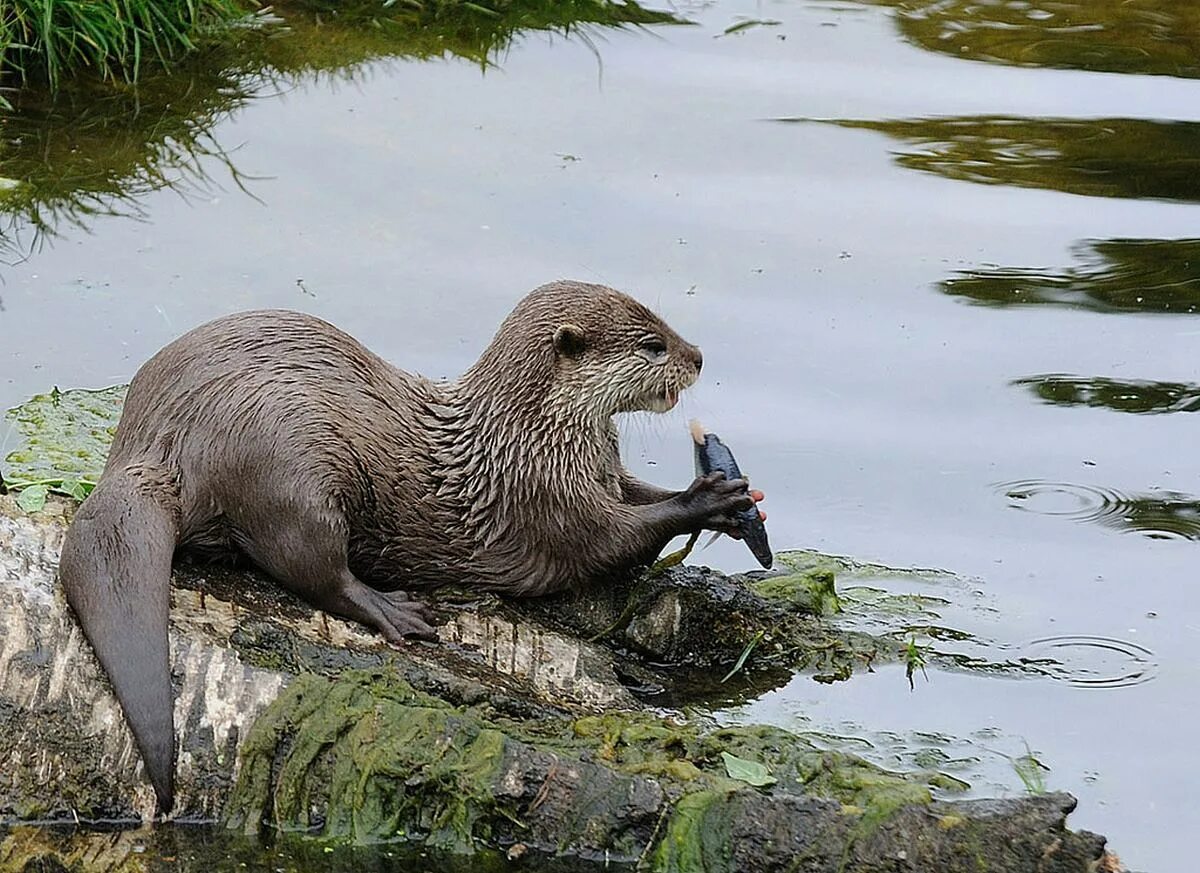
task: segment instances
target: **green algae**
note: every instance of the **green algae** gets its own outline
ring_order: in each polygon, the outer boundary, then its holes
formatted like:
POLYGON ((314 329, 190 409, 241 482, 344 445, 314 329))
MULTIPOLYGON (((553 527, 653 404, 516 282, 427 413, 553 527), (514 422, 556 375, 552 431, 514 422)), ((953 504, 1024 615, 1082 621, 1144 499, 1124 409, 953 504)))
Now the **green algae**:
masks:
POLYGON ((764 598, 779 601, 814 615, 830 615, 842 612, 842 606, 835 587, 835 571, 831 565, 820 565, 784 575, 764 577, 750 582, 749 587, 764 598))
POLYGON ((653 870, 663 873, 713 873, 730 869, 731 849, 729 826, 730 817, 726 813, 724 802, 729 796, 728 792, 709 790, 700 791, 684 796, 674 805, 665 834, 654 851, 651 860, 653 870))
MULTIPOLYGON (((883 819, 900 806, 931 802, 930 777, 893 773, 850 755, 823 750, 782 729, 761 725, 717 729, 636 712, 522 722, 493 717, 485 707, 458 707, 418 691, 387 670, 351 670, 334 680, 311 674, 299 676, 256 721, 243 745, 238 780, 226 810, 226 825, 253 835, 263 826, 360 844, 410 839, 455 854, 470 853, 522 833, 541 801, 508 794, 501 786, 533 759, 552 772, 575 761, 593 761, 621 775, 652 778, 665 790, 664 828, 652 858, 654 870, 721 869, 714 859, 729 858, 729 834, 719 826, 722 804, 740 792, 774 791, 837 800, 859 824, 883 819), (749 786, 745 774, 767 775, 749 786)), ((575 800, 587 809, 568 825, 582 832, 624 808, 631 784, 621 779, 589 786, 590 795, 575 800)))
POLYGON ((28 513, 40 510, 49 492, 60 493, 80 501, 92 490, 102 471, 121 411, 126 385, 96 390, 76 389, 61 391, 56 388, 8 411, 5 417, 9 430, 20 438, 21 445, 7 453, 0 468, 0 481, 6 489, 25 492, 18 497, 18 505, 28 513))
POLYGON ((577 719, 571 731, 608 764, 624 771, 660 775, 680 769, 672 766, 684 761, 690 765, 688 782, 698 790, 709 788, 729 791, 745 786, 744 780, 729 777, 726 762, 728 755, 762 766, 784 791, 822 797, 865 808, 873 805, 876 794, 914 791, 913 797, 928 803, 931 775, 912 775, 889 772, 853 755, 820 749, 808 740, 777 727, 766 725, 735 726, 712 729, 693 723, 680 724, 643 713, 614 713, 577 719))
POLYGON ((419 692, 387 671, 350 671, 335 683, 313 674, 299 676, 256 722, 243 748, 240 775, 226 812, 228 825, 254 834, 265 820, 280 830, 315 831, 326 837, 370 842, 419 836, 426 845, 455 853, 473 852, 477 841, 489 837, 489 823, 496 819, 516 820, 492 791, 505 750, 505 734, 483 724, 478 716, 419 692), (325 810, 315 819, 313 809, 325 810))

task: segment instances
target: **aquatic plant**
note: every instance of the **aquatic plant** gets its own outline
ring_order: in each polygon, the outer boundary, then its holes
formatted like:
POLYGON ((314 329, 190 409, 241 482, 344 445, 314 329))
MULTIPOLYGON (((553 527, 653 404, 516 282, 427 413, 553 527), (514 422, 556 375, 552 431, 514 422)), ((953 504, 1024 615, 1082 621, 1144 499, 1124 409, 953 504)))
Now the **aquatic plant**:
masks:
POLYGON ((62 392, 56 387, 7 412, 3 420, 8 424, 0 448, 6 445, 10 435, 16 435, 21 444, 7 453, 0 464, 0 490, 19 491, 18 505, 27 512, 39 512, 51 491, 81 500, 91 492, 99 478, 116 428, 126 389, 123 385, 97 390, 75 389, 62 392))

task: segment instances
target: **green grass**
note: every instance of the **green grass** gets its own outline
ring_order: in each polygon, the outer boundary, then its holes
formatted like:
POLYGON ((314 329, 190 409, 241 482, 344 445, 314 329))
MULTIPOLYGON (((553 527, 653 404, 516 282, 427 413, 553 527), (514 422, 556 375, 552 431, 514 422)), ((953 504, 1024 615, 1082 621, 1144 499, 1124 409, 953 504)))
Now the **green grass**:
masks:
MULTIPOLYGON (((260 0, 0 0, 0 90, 11 92, 27 86, 46 86, 51 93, 69 79, 81 76, 115 82, 136 83, 148 65, 166 69, 202 45, 237 44, 241 25, 255 22, 260 0)), ((336 38, 331 44, 292 42, 273 48, 282 69, 326 69, 352 66, 374 56, 394 54, 398 42, 407 56, 430 57, 449 53, 487 64, 494 49, 509 42, 520 30, 549 30, 569 32, 582 24, 619 26, 677 21, 671 15, 646 9, 633 2, 608 0, 330 0, 281 0, 274 8, 300 30, 315 27, 336 38), (318 50, 318 57, 288 57, 288 49, 318 50)), ((0 92, 0 107, 11 107, 0 92)))
POLYGON ((195 49, 205 36, 246 14, 247 8, 237 0, 92 0, 4 0, 0 5, 0 72, 22 84, 45 81, 53 90, 68 75, 88 70, 103 79, 135 81, 147 60, 166 64, 195 49))

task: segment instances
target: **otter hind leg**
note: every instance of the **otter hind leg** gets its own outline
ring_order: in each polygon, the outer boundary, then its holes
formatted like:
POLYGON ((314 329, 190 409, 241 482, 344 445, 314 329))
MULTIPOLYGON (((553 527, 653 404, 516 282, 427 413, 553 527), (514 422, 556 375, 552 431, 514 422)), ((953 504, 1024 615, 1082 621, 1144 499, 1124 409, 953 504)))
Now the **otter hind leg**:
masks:
POLYGON ((363 624, 376 630, 389 642, 400 645, 406 636, 436 641, 432 614, 427 605, 412 599, 403 591, 382 592, 368 586, 358 579, 348 567, 346 534, 338 530, 338 524, 297 512, 294 506, 268 514, 274 521, 248 530, 242 546, 254 562, 284 587, 318 609, 363 624))
POLYGON ((59 573, 67 600, 112 685, 139 748, 161 812, 169 812, 174 802, 174 748, 173 695, 170 674, 168 632, 171 564, 177 540, 178 497, 170 477, 152 468, 130 467, 105 477, 79 508, 66 535, 61 554, 59 573))

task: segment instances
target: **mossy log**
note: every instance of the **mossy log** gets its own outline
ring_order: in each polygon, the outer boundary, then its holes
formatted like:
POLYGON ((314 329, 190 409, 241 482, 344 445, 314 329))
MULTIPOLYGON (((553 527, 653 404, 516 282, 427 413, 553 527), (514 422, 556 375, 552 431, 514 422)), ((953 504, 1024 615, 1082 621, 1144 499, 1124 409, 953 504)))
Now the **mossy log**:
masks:
MULTIPOLYGON (((622 636, 622 645, 673 651, 702 636, 688 616, 707 616, 709 636, 726 637, 721 627, 752 631, 752 610, 766 607, 716 574, 716 582, 700 582, 690 569, 625 592, 662 613, 613 628, 625 611, 620 600, 559 601, 526 609, 486 598, 443 598, 439 606, 441 643, 389 648, 368 631, 313 611, 248 571, 179 565, 172 597, 171 644, 178 748, 177 806, 173 825, 149 825, 154 796, 142 778, 140 760, 112 693, 64 602, 54 579, 57 556, 72 503, 53 499, 35 516, 20 512, 11 496, 0 495, 0 869, 390 869, 388 860, 414 851, 442 853, 437 869, 464 869, 459 858, 479 865, 508 857, 536 870, 570 857, 573 871, 592 863, 660 871, 1046 871, 1117 869, 1101 837, 1065 829, 1074 800, 1063 793, 1003 801, 934 800, 945 783, 935 773, 892 774, 857 758, 814 748, 807 741, 772 726, 717 728, 649 713, 621 681, 638 658, 586 641, 564 627, 599 627, 622 636), (97 832, 118 822, 120 833, 97 832)), ((731 646, 746 638, 728 630, 731 646)))

